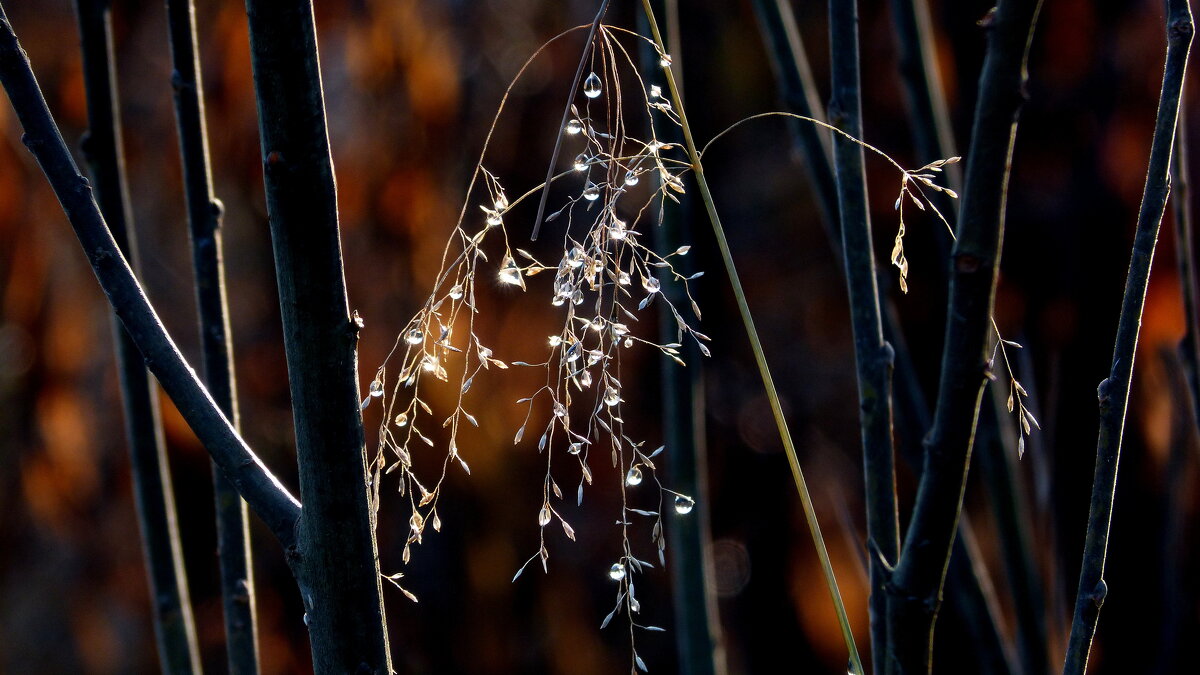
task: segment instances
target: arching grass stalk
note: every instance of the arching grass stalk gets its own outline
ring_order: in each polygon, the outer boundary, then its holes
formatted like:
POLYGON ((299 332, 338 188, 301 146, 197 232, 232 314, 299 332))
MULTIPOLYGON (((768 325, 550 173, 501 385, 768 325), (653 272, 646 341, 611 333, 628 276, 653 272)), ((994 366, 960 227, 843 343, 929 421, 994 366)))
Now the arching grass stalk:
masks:
MULTIPOLYGON (((811 498, 762 346, 711 192, 707 183, 700 157, 672 71, 669 66, 664 69, 670 93, 681 124, 685 146, 692 164, 692 169, 728 275, 742 321, 746 331, 785 451, 832 600, 849 655, 849 668, 852 673, 861 674, 865 672, 860 658, 811 498)), ((667 51, 649 0, 643 0, 643 6, 657 47, 664 55, 667 51)))

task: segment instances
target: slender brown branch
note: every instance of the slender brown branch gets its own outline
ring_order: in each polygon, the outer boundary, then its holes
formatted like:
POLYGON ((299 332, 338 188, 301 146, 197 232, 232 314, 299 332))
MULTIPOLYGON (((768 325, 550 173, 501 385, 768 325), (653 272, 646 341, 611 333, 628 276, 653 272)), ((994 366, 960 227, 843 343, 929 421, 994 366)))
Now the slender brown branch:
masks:
MULTIPOLYGON (((129 439, 135 499, 150 585, 156 641, 163 671, 175 673, 200 672, 200 661, 178 527, 174 493, 163 435, 157 390, 132 339, 114 315, 114 325, 125 422, 129 439)), ((135 239, 131 234, 130 206, 125 171, 109 4, 106 0, 77 0, 89 129, 82 146, 95 184, 96 197, 107 222, 111 224, 113 236, 135 270, 138 266, 135 239)))
POLYGON ((1117 331, 1110 374, 1098 387, 1100 420, 1095 471, 1080 577, 1064 668, 1064 675, 1084 675, 1101 607, 1107 594, 1107 584, 1103 578, 1125 418, 1143 309, 1156 242, 1170 188, 1169 170, 1185 71, 1194 29, 1188 0, 1169 0, 1166 21, 1167 50, 1163 81, 1144 190, 1117 331))
MULTIPOLYGON (((222 206, 213 193, 194 11, 193 0, 166 0, 173 71, 172 80, 192 249, 205 385, 236 430, 240 429, 226 296, 220 225, 222 206)), ((214 463, 213 474, 219 561, 229 672, 238 675, 258 673, 258 648, 255 621, 255 600, 246 505, 214 463)))
POLYGON ((1040 2, 1036 0, 1003 0, 985 22, 989 43, 981 78, 961 212, 952 259, 950 295, 938 401, 911 523, 889 586, 889 624, 890 664, 898 674, 927 673, 931 667, 932 638, 948 559, 960 512, 981 396, 988 376, 987 347, 1003 231, 1003 219, 1009 166, 1023 92, 1029 43, 1040 2))
POLYGON ((147 364, 195 434, 240 493, 286 548, 295 542, 295 527, 300 515, 300 505, 238 435, 180 353, 144 293, 107 226, 95 200, 89 183, 80 173, 50 113, 29 62, 0 3, 0 80, 24 130, 23 141, 38 161, 67 216, 103 290, 147 364))

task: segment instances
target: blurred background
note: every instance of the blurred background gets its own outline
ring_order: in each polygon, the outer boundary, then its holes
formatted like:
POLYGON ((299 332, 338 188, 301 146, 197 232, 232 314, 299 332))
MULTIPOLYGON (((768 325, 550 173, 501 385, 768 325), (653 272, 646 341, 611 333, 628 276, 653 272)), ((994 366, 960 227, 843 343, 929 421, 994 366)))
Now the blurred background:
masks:
MULTIPOLYGON (((1029 95, 1017 135, 996 320, 1003 334, 1026 345, 1013 362, 1041 424, 1022 460, 980 448, 1016 471, 1021 521, 1035 563, 1053 670, 1059 666, 1076 583, 1095 453, 1097 385, 1107 372, 1157 102, 1165 43, 1161 0, 1055 0, 1044 7, 1031 57, 1029 95)), ((157 668, 147 585, 132 499, 108 308, 45 180, 20 142, 20 130, 6 100, 0 119, 0 672, 150 672, 157 668)), ((500 96, 524 60, 549 38, 594 16, 592 0, 358 0, 315 3, 351 306, 366 320, 360 351, 362 390, 430 286, 500 96)), ((399 669, 415 672, 610 673, 629 668, 629 638, 622 619, 598 629, 615 596, 606 571, 619 554, 617 476, 603 466, 582 508, 565 507, 580 541, 550 537, 550 571, 511 576, 537 549, 543 463, 532 442, 511 444, 529 387, 519 375, 477 381, 472 392, 481 426, 463 449, 474 475, 453 471, 439 509, 444 526, 400 564, 409 513, 387 483, 379 527, 383 572, 404 571, 416 605, 385 584, 392 647, 399 669)), ((861 649, 867 644, 860 454, 852 346, 845 288, 803 165, 792 152, 786 125, 770 118, 744 127, 715 146, 705 160, 797 441, 861 649)), ((693 264, 709 273, 696 283, 715 356, 704 361, 713 557, 725 652, 732 672, 844 672, 844 650, 757 374, 704 223, 697 220, 693 264)), ((1093 659, 1094 673, 1176 672, 1179 635, 1195 635, 1200 618, 1194 567, 1197 556, 1196 432, 1175 351, 1185 330, 1169 208, 1144 316, 1109 553, 1108 588, 1093 659)), ((286 484, 296 486, 288 387, 267 229, 244 5, 238 0, 208 0, 196 3, 216 193, 226 206, 224 239, 244 437, 286 484)), ((173 111, 164 6, 159 0, 115 0, 113 15, 130 188, 147 292, 191 363, 200 362, 191 269, 173 111)), ((690 0, 682 4, 682 52, 676 54, 695 131, 704 140, 747 115, 780 108, 778 92, 750 1, 690 0)), ((552 45, 513 89, 486 163, 513 194, 541 183, 584 38, 578 33, 552 45)), ((164 397, 164 414, 191 591, 206 668, 225 670, 208 456, 164 397)), ((77 149, 86 118, 75 15, 68 0, 4 2, 68 143, 77 149)), ((911 136, 888 2, 861 1, 865 139, 912 167, 911 136)), ((945 309, 938 249, 944 226, 909 213, 909 294, 890 291, 927 397, 934 397, 945 309)), ((309 654, 296 588, 271 535, 253 523, 263 672, 307 671, 309 654)), ((979 21, 990 2, 932 0, 937 52, 960 151, 965 153, 984 43, 979 21)), ((540 299, 490 287, 477 331, 502 359, 535 358, 551 325, 540 299)), ((992 505, 977 462, 965 499, 1005 635, 1014 635, 1014 603, 992 505)), ((638 580, 643 620, 668 632, 639 634, 638 651, 654 673, 676 671, 669 579, 657 568, 638 580)), ((659 446, 658 355, 630 349, 624 389, 639 392, 625 419, 651 447, 659 446)), ((867 159, 878 256, 883 268, 895 231, 895 176, 884 162, 867 159)), ((827 30, 822 2, 794 8, 822 94, 828 92, 827 30)), ((939 622, 936 661, 939 672, 961 672, 973 652, 962 621, 939 622)), ((639 2, 614 2, 607 22, 634 28, 639 2)), ((902 520, 911 505, 913 474, 900 469, 902 520)), ((370 448, 380 416, 378 405, 365 410, 370 448)), ((647 531, 634 540, 651 559, 647 531)))

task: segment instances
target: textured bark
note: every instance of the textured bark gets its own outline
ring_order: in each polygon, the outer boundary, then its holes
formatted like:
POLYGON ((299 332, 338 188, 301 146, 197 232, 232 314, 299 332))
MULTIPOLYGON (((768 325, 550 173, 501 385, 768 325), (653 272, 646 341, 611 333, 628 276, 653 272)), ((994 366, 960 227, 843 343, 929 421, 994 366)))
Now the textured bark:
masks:
POLYGON ((334 175, 328 139, 313 12, 311 2, 282 3, 266 0, 247 0, 247 8, 269 218, 283 325, 297 444, 301 497, 305 504, 297 547, 288 553, 305 605, 315 671, 322 673, 373 673, 387 675, 391 672, 374 527, 367 486, 365 448, 357 376, 358 323, 350 317, 343 271, 334 175))

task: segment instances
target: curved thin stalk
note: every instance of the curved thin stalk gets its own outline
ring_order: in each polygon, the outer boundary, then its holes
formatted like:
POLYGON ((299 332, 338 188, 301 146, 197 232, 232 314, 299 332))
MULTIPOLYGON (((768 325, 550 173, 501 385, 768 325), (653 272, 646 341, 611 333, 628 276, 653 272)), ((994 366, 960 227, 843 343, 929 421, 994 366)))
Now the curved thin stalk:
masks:
MULTIPOLYGON (((867 197, 863 147, 839 135, 834 135, 834 159, 843 248, 855 349, 866 502, 870 587, 870 618, 874 669, 877 674, 885 673, 887 595, 885 589, 888 571, 899 555, 899 531, 892 434, 892 376, 894 353, 892 346, 884 341, 867 197)), ((830 0, 831 83, 830 122, 855 138, 862 138, 857 0, 830 0)))
POLYGON ((966 184, 953 254, 949 305, 938 401, 911 523, 889 586, 889 661, 895 672, 903 675, 930 672, 933 630, 941 599, 941 591, 960 513, 981 397, 988 374, 987 342, 992 329, 991 316, 1000 257, 1008 174, 1033 28, 1040 4, 1039 0, 1003 0, 987 21, 989 44, 981 79, 971 149, 967 159, 966 184))
MULTIPOLYGON (((114 330, 126 428, 129 440, 135 499, 151 593, 155 634, 162 670, 173 673, 200 672, 200 660, 178 526, 176 507, 156 388, 132 339, 114 316, 114 330)), ((118 107, 119 98, 113 55, 110 7, 106 0, 77 0, 89 129, 83 147, 101 209, 121 249, 135 270, 139 264, 132 230, 118 107)))
MULTIPOLYGON (((191 237, 205 383, 217 403, 236 429, 240 429, 222 256, 222 238, 219 230, 222 206, 213 193, 194 11, 193 0, 166 0, 173 69, 174 100, 191 237)), ((213 474, 219 561, 229 672, 238 675, 258 673, 258 648, 255 621, 255 600, 246 505, 214 463, 213 474)))
MULTIPOLYGON (((764 352, 715 205, 673 74, 668 66, 665 71, 673 103, 678 113, 692 167, 721 255, 756 362, 799 494, 806 519, 835 609, 849 656, 850 672, 860 675, 864 672, 845 609, 808 489, 764 352)), ((666 53, 666 47, 658 28, 649 0, 643 0, 643 6, 648 18, 655 42, 661 52, 666 53)))
POLYGON ((295 527, 302 511, 299 503, 267 468, 232 427, 176 347, 150 303, 114 239, 93 196, 91 185, 79 172, 47 106, 28 60, 0 3, 0 82, 6 91, 24 131, 23 141, 40 165, 73 228, 101 286, 146 363, 195 434, 238 491, 286 549, 295 544, 295 527))
POLYGON ((1107 593, 1107 585, 1103 577, 1126 412, 1146 291, 1159 229, 1170 189, 1169 169, 1185 70, 1194 29, 1188 0, 1169 0, 1166 21, 1167 50, 1163 81, 1144 190, 1115 342, 1111 372, 1098 388, 1100 421, 1094 479, 1079 583, 1063 672, 1067 675, 1084 675, 1101 607, 1107 593))

